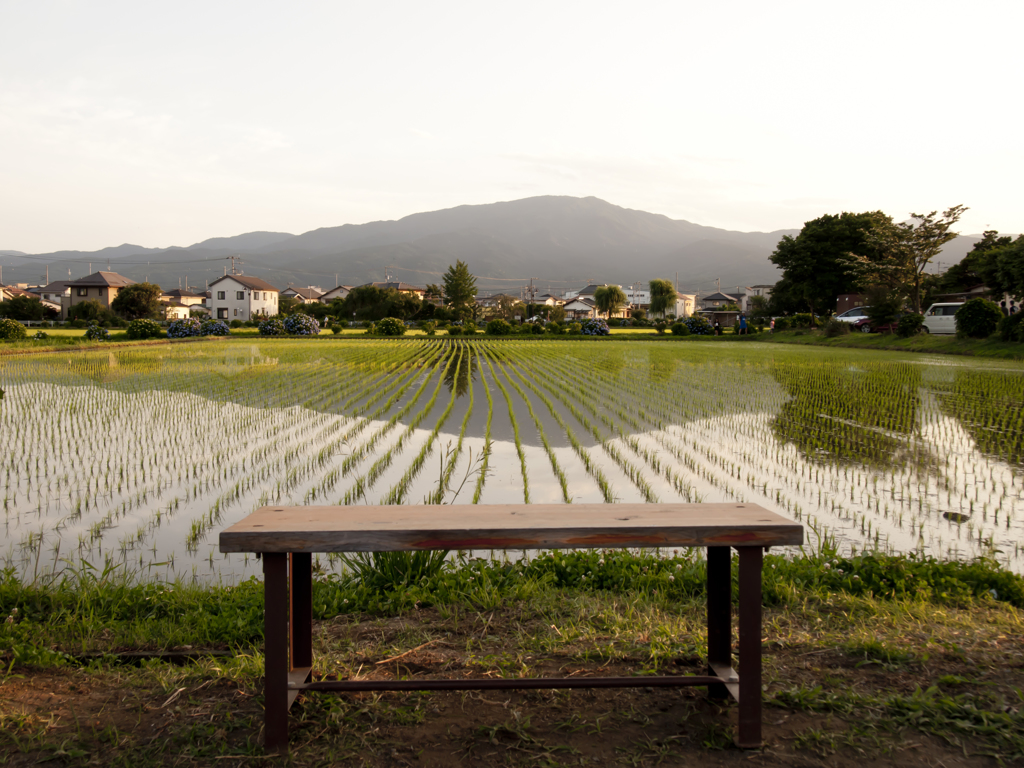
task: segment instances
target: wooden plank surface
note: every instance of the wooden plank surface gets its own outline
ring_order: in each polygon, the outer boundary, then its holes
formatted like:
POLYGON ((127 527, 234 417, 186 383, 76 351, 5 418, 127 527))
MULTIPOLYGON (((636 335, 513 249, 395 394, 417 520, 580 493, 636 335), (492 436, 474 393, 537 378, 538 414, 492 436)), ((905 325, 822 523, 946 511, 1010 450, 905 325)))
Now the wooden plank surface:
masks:
POLYGON ((397 551, 443 549, 561 549, 694 546, 770 546, 803 544, 803 526, 754 504, 671 504, 475 505, 453 506, 435 505, 263 507, 219 534, 221 552, 314 552, 397 551))

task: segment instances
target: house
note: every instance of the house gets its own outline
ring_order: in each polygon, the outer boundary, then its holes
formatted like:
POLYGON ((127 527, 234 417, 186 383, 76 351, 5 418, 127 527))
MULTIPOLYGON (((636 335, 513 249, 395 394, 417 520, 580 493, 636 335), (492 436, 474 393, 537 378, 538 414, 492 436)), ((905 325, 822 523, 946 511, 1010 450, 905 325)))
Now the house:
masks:
POLYGON ((696 306, 696 296, 692 294, 677 294, 675 305, 675 316, 680 319, 689 317, 694 314, 696 306))
POLYGON ((569 300, 563 305, 566 315, 566 321, 572 321, 599 317, 596 305, 591 298, 580 297, 569 300))
POLYGON ((487 309, 493 309, 499 307, 503 302, 515 304, 521 301, 518 297, 502 293, 497 293, 489 296, 476 298, 476 304, 482 308, 487 309))
POLYGON ((549 293, 547 293, 535 298, 531 303, 536 304, 543 304, 549 306, 559 306, 565 303, 564 299, 555 296, 549 293))
POLYGON ((310 286, 304 287, 290 286, 279 293, 281 298, 292 298, 304 304, 311 304, 318 303, 324 293, 317 288, 310 286))
POLYGON ((174 320, 185 319, 191 316, 190 307, 179 302, 169 302, 164 305, 164 316, 169 321, 174 320))
POLYGON ((202 305, 205 301, 205 296, 187 290, 177 289, 164 292, 159 301, 173 304, 177 303, 189 307, 197 305, 202 305))
POLYGON ((326 304, 330 303, 333 299, 344 299, 348 296, 352 289, 352 286, 338 286, 331 289, 321 295, 319 301, 326 304))
POLYGON ((67 287, 69 292, 62 297, 62 317, 66 319, 71 308, 86 301, 97 301, 108 309, 122 287, 123 288, 136 282, 114 272, 98 271, 90 275, 68 283, 67 287))
POLYGON ((736 304, 742 311, 741 301, 740 297, 719 292, 715 292, 701 299, 701 310, 714 310, 730 304, 736 304))
POLYGON ((210 283, 211 297, 207 300, 212 318, 229 321, 235 320, 248 321, 258 316, 272 316, 278 314, 280 291, 262 279, 240 275, 225 275, 210 283))
POLYGON ((42 287, 35 291, 43 300, 56 304, 59 308, 62 303, 63 298, 70 296, 70 286, 73 281, 66 280, 52 282, 42 287))

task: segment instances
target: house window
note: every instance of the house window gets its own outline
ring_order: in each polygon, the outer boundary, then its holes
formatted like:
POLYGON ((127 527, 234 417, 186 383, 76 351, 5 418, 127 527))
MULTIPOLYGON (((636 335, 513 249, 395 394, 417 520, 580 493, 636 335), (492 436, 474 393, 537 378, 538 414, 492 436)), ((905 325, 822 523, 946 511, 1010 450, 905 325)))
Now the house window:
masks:
POLYGON ((217 299, 220 300, 225 300, 226 298, 226 292, 224 291, 218 291, 217 294, 217 299))
POLYGON ((236 316, 237 318, 238 312, 238 308, 234 309, 234 316, 236 316))
POLYGON ((228 319, 228 312, 227 308, 218 308, 217 315, 218 319, 228 319))
POLYGON ((77 290, 77 296, 81 297, 83 296, 87 296, 88 294, 88 289, 83 287, 78 287, 77 290))
POLYGON ((239 300, 244 300, 244 291, 236 291, 236 299, 239 300))

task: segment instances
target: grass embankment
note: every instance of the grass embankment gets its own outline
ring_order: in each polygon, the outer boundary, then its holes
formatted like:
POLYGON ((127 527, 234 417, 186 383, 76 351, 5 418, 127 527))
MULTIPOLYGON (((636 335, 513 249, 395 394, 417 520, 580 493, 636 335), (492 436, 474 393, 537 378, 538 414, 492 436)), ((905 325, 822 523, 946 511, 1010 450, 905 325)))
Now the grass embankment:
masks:
MULTIPOLYGON (((764 596, 765 748, 752 757, 767 764, 814 764, 846 759, 893 765, 992 765, 1024 759, 1024 579, 987 563, 961 564, 871 555, 850 559, 827 553, 794 559, 766 558, 764 596)), ((45 584, 24 584, 8 572, 0 583, 0 651, 5 659, 0 680, 0 751, 12 765, 51 760, 72 764, 203 765, 231 756, 233 765, 261 765, 262 586, 254 580, 232 587, 134 584, 119 574, 82 572, 45 584), (201 653, 183 664, 122 654, 162 649, 201 653)), ((465 563, 418 585, 383 589, 332 576, 320 578, 314 588, 316 675, 322 677, 605 675, 698 674, 705 664, 704 566, 701 559, 591 551, 543 555, 526 564, 465 563)), ((564 765, 749 764, 751 756, 730 746, 737 709, 708 700, 701 689, 640 689, 631 690, 302 695, 292 710, 292 764, 439 765, 564 765)))
POLYGON ((754 336, 749 338, 772 343, 798 344, 859 349, 868 349, 960 355, 1020 360, 1024 358, 1024 344, 1000 341, 996 336, 985 339, 959 338, 953 335, 922 334, 907 338, 902 338, 894 334, 867 334, 855 332, 832 338, 825 337, 820 331, 805 331, 779 332, 754 336))

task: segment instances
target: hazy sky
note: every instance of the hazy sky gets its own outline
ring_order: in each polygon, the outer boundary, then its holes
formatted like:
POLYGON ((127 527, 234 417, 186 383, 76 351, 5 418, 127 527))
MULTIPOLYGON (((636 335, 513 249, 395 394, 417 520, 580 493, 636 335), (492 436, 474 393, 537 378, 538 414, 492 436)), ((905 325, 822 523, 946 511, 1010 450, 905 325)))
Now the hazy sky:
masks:
POLYGON ((545 194, 597 196, 616 204, 730 229, 767 230, 794 227, 825 213, 881 209, 898 218, 962 203, 971 206, 958 231, 1024 232, 1020 34, 1024 24, 1024 2, 635 2, 254 2, 0 1, 0 248, 39 252, 61 249, 88 250, 128 242, 149 246, 179 245, 254 230, 298 231, 398 217, 415 212, 545 194))

